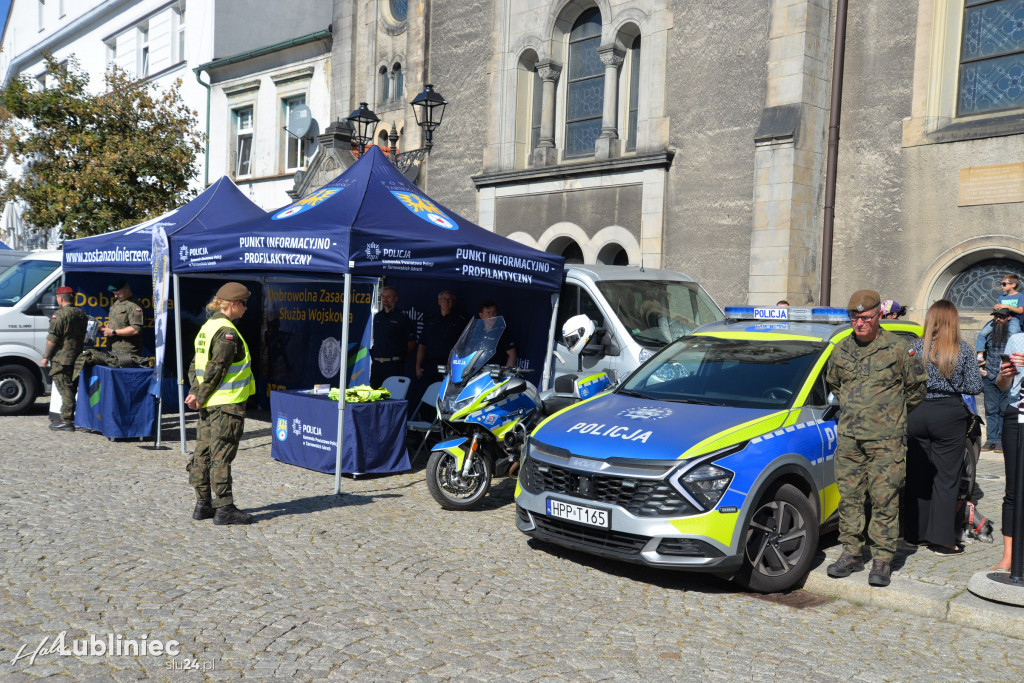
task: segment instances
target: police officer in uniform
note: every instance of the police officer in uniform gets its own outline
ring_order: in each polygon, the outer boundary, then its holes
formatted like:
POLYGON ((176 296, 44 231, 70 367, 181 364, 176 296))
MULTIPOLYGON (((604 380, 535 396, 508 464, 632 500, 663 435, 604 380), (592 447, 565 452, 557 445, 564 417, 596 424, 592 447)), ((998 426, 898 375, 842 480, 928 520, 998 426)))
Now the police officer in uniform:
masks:
POLYGON ((116 302, 109 309, 108 324, 99 330, 103 337, 107 338, 110 350, 106 352, 96 349, 90 349, 81 354, 75 363, 73 376, 76 380, 85 364, 95 364, 113 367, 137 367, 143 363, 142 348, 143 309, 141 303, 133 296, 131 288, 124 279, 117 279, 107 287, 116 302))
POLYGON ((75 431, 74 420, 77 384, 72 377, 75 360, 81 353, 88 326, 88 316, 73 304, 74 289, 63 285, 56 290, 56 299, 60 307, 53 315, 50 322, 45 351, 40 363, 41 368, 48 368, 55 389, 60 393, 62 404, 60 416, 62 421, 49 427, 56 431, 75 431))
POLYGON ((423 330, 419 340, 416 361, 416 377, 421 380, 424 386, 441 379, 437 367, 446 364, 451 350, 458 341, 468 321, 466 316, 455 310, 455 296, 450 290, 442 290, 438 296, 439 312, 425 317, 423 330))
POLYGON ((221 287, 207 307, 210 317, 198 332, 195 342, 195 355, 189 370, 190 392, 185 402, 188 407, 200 412, 196 450, 187 467, 190 485, 194 488, 197 500, 192 516, 194 520, 212 519, 216 525, 251 524, 253 516, 240 510, 234 505, 231 474, 231 464, 235 457, 243 430, 247 399, 255 390, 249 349, 233 322, 244 315, 250 293, 244 285, 233 281, 221 287))
POLYGON ((869 496, 872 508, 868 533, 873 545, 873 561, 868 581, 871 586, 887 586, 890 582, 891 564, 899 538, 899 489, 905 475, 907 414, 923 401, 926 391, 927 372, 908 342, 896 334, 880 328, 881 302, 879 294, 871 290, 861 290, 854 293, 847 305, 854 333, 836 345, 828 364, 826 380, 836 393, 841 409, 838 421, 838 440, 834 461, 835 475, 841 499, 839 505, 839 540, 844 545, 840 557, 826 569, 832 578, 842 578, 865 568, 863 562, 865 515, 865 493, 869 496))
POLYGON ((404 374, 405 357, 416 347, 415 327, 407 315, 396 308, 398 293, 396 287, 386 286, 381 291, 381 300, 382 308, 373 316, 373 345, 370 352, 371 358, 370 387, 378 389, 387 377, 404 374))

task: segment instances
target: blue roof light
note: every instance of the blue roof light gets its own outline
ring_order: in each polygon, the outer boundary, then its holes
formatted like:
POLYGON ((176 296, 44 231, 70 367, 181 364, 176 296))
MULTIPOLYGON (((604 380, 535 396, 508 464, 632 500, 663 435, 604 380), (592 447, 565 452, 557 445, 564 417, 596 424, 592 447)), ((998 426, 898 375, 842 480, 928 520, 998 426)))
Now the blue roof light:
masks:
POLYGON ((724 309, 726 318, 736 320, 753 320, 834 323, 848 323, 850 318, 846 309, 830 307, 769 307, 731 306, 724 309))

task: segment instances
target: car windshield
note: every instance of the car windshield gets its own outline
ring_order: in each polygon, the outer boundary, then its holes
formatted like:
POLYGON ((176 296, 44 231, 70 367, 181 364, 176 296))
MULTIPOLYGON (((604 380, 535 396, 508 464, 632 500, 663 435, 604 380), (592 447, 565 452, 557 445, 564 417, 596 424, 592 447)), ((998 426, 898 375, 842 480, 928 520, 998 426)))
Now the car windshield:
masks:
POLYGON ((810 370, 827 345, 821 342, 778 340, 722 339, 711 337, 687 337, 677 341, 635 372, 619 389, 619 393, 652 399, 745 408, 780 409, 789 407, 805 381, 810 370))
POLYGON ((61 265, 60 262, 43 260, 23 260, 0 273, 0 307, 12 307, 26 296, 61 265))
POLYGON ((659 348, 680 337, 691 333, 693 329, 702 324, 722 320, 724 315, 707 294, 694 282, 663 280, 604 280, 596 283, 615 314, 636 342, 644 346, 659 348))

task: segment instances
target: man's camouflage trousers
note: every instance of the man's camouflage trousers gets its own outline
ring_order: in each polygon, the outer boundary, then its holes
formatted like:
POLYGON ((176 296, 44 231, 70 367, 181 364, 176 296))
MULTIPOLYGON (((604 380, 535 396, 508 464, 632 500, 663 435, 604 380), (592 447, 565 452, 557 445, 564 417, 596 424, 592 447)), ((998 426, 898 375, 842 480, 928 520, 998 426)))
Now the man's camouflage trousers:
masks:
POLYGON ((62 404, 60 415, 62 421, 66 423, 73 423, 75 414, 77 382, 72 378, 73 366, 53 363, 50 367, 49 372, 54 388, 61 395, 62 404))
POLYGON ((860 558, 865 544, 865 495, 871 500, 871 519, 867 534, 874 546, 872 558, 891 562, 896 551, 899 537, 899 491, 905 476, 905 446, 901 438, 873 440, 861 440, 839 435, 834 462, 835 476, 841 498, 839 505, 839 539, 844 551, 860 558))
POLYGON ((211 500, 213 507, 219 507, 233 503, 231 468, 231 464, 236 456, 244 425, 244 417, 230 414, 218 407, 207 409, 200 409, 200 418, 198 430, 196 450, 186 468, 189 473, 189 482, 194 488, 198 500, 211 500))

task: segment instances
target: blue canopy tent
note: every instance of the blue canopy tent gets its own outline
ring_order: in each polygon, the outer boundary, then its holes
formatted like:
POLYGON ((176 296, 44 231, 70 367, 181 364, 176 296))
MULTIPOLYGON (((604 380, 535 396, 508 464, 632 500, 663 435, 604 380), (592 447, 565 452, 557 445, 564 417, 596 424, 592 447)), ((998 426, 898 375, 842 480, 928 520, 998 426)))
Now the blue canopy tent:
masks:
MULTIPOLYGON (((341 347, 348 349, 350 296, 352 276, 413 278, 491 286, 498 285, 556 295, 561 287, 564 258, 528 247, 476 225, 434 201, 406 179, 375 145, 339 177, 302 199, 259 218, 216 228, 193 224, 169 236, 168 253, 179 256, 170 262, 173 277, 211 273, 265 273, 302 275, 333 279, 343 274, 345 291, 341 347)), ((336 493, 340 488, 342 430, 345 401, 339 401, 336 493)), ((344 396, 348 359, 343 352, 339 388, 344 396)), ((549 371, 550 358, 545 354, 545 377, 549 371)))
POLYGON ((225 176, 215 182, 191 201, 156 218, 138 225, 120 230, 66 241, 63 246, 63 268, 66 273, 116 273, 131 281, 132 276, 143 276, 152 282, 154 294, 153 300, 155 343, 157 358, 151 392, 159 396, 166 326, 167 290, 159 285, 167 280, 159 274, 167 269, 166 258, 154 258, 153 244, 156 235, 172 234, 188 226, 200 226, 207 229, 243 220, 255 219, 266 214, 233 184, 229 177, 225 176))

